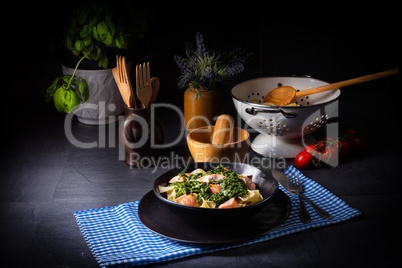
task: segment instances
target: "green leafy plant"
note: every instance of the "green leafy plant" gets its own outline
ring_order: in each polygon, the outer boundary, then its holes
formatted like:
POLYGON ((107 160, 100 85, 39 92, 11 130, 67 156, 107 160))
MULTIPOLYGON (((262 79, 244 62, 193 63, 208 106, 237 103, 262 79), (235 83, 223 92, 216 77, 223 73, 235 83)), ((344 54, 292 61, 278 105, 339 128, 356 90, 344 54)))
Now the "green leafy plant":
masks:
POLYGON ((56 78, 48 88, 45 101, 50 101, 53 99, 55 107, 58 112, 69 113, 75 107, 82 102, 86 102, 89 97, 89 89, 86 80, 80 77, 75 76, 76 71, 79 64, 85 57, 82 57, 74 71, 73 75, 63 75, 56 78), (81 97, 76 93, 77 85, 81 97))
POLYGON ((72 8, 70 13, 71 19, 60 38, 65 49, 74 55, 80 57, 79 61, 75 67, 73 75, 64 75, 57 77, 47 89, 45 102, 53 100, 57 111, 66 113, 71 112, 73 108, 79 104, 88 100, 89 96, 89 90, 87 82, 81 77, 76 77, 75 74, 80 64, 84 59, 97 61, 100 68, 107 68, 109 64, 109 60, 108 55, 116 54, 118 50, 127 50, 140 39, 143 38, 143 33, 146 28, 146 22, 145 18, 136 8, 131 1, 108 1, 89 1, 77 2, 72 8), (128 11, 128 16, 124 16, 124 11, 128 11))

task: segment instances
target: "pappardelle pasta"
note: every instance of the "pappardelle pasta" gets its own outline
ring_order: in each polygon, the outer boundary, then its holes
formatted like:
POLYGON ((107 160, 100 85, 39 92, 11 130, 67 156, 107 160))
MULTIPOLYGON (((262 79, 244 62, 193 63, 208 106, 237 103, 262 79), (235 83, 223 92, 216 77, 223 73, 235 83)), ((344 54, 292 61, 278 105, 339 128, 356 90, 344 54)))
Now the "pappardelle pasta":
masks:
POLYGON ((190 173, 180 173, 172 178, 167 186, 159 186, 159 193, 166 193, 168 200, 179 203, 184 205, 207 208, 231 208, 242 207, 257 203, 263 200, 263 198, 253 181, 245 174, 237 174, 233 171, 222 166, 219 166, 214 169, 207 171, 198 168, 190 173))

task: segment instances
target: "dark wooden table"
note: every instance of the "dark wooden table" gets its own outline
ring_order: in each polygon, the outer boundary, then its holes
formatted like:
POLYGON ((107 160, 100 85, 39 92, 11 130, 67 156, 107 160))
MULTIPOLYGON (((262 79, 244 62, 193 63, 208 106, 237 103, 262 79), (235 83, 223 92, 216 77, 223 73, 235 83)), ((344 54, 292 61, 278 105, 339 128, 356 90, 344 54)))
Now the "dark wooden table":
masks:
MULTIPOLYGON (((99 132, 116 133, 118 124, 102 127, 85 125, 73 120, 72 127, 74 137, 81 142, 96 142, 104 148, 83 149, 75 147, 65 136, 64 125, 65 115, 57 113, 52 105, 38 100, 25 100, 26 107, 30 112, 20 112, 5 120, 8 133, 3 139, 3 145, 0 175, 0 239, 2 260, 12 264, 43 267, 97 267, 96 262, 82 236, 73 215, 74 211, 111 206, 126 202, 138 200, 152 188, 153 181, 169 167, 155 167, 143 169, 128 168, 119 158, 116 136, 106 136, 106 141, 99 140, 99 132)), ((339 122, 342 128, 352 126, 364 133, 364 148, 360 154, 346 159, 337 167, 324 167, 301 170, 309 177, 328 189, 350 205, 364 213, 359 217, 339 224, 308 230, 254 245, 181 259, 176 261, 159 264, 161 266, 182 267, 220 267, 224 266, 289 267, 301 266, 306 267, 396 265, 400 249, 401 230, 399 225, 402 184, 399 173, 401 159, 398 147, 398 131, 393 110, 383 110, 386 106, 374 105, 377 113, 383 111, 383 116, 369 114, 374 112, 370 106, 356 105, 356 93, 343 94, 339 103, 340 111, 339 122)), ((180 121, 170 109, 157 111, 166 133, 166 143, 177 138, 180 121)), ((183 136, 178 144, 165 150, 165 154, 188 159, 190 155, 183 136)), ((229 96, 225 96, 223 111, 237 116, 229 96)), ((259 157, 249 149, 249 159, 259 157)), ((292 164, 294 160, 286 159, 286 165, 292 164)), ((368 97, 361 102, 370 101, 368 97)))

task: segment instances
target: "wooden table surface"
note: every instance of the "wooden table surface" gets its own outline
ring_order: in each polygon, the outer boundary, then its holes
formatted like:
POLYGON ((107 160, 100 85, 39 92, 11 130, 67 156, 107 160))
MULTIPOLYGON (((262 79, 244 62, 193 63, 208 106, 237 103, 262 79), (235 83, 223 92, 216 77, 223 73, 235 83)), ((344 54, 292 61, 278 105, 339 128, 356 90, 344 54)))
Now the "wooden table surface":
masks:
MULTIPOLYGON (((82 149, 73 145, 66 137, 64 129, 65 115, 57 113, 50 103, 26 102, 32 113, 18 115, 26 118, 23 124, 10 120, 6 128, 11 130, 6 138, 1 161, 0 200, 1 251, 3 259, 13 263, 43 267, 97 267, 96 262, 82 236, 72 213, 76 211, 113 205, 138 200, 152 188, 153 182, 158 176, 166 171, 169 167, 153 167, 142 169, 128 168, 119 157, 116 132, 118 124, 102 127, 84 125, 73 119, 72 128, 74 137, 81 142, 97 142, 105 148, 82 149), (100 130, 113 135, 106 135, 106 141, 99 140, 100 130), (30 120, 33 113, 36 119, 30 120)), ((391 118, 386 116, 375 122, 364 116, 370 109, 351 105, 355 96, 345 95, 340 101, 340 124, 346 126, 350 124, 365 133, 363 150, 360 154, 346 159, 336 167, 325 167, 302 170, 304 174, 317 182, 363 213, 360 217, 338 224, 305 231, 245 247, 196 256, 160 264, 162 266, 179 267, 183 266, 206 267, 239 266, 255 265, 260 267, 309 266, 345 266, 383 264, 396 264, 400 247, 401 231, 399 223, 402 184, 398 174, 401 156, 392 140, 397 142, 398 136, 391 118), (349 114, 355 114, 356 119, 350 118, 349 114), (384 130, 388 130, 386 143, 384 130)), ((162 109, 157 112, 166 133, 166 142, 174 140, 177 136, 180 122, 169 109, 162 109)), ((191 159, 184 136, 177 145, 163 151, 174 163, 175 159, 191 159)), ((227 101, 223 111, 236 116, 233 104, 227 101)), ((248 159, 262 158, 249 150, 248 159)), ((285 165, 293 164, 293 160, 287 158, 285 165)), ((275 160, 266 159, 275 167, 275 160)))

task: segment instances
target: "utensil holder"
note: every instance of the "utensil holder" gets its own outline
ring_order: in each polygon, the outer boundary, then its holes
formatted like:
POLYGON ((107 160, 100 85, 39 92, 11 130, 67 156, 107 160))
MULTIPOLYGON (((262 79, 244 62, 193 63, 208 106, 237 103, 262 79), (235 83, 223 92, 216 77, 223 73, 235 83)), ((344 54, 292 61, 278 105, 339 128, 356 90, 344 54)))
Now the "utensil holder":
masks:
POLYGON ((151 112, 149 107, 145 108, 130 108, 124 105, 125 113, 121 137, 124 144, 124 162, 129 166, 138 168, 145 167, 149 167, 156 162, 151 159, 158 156, 158 150, 152 145, 159 145, 163 144, 164 138, 164 133, 162 125, 153 113, 151 117, 151 112))

